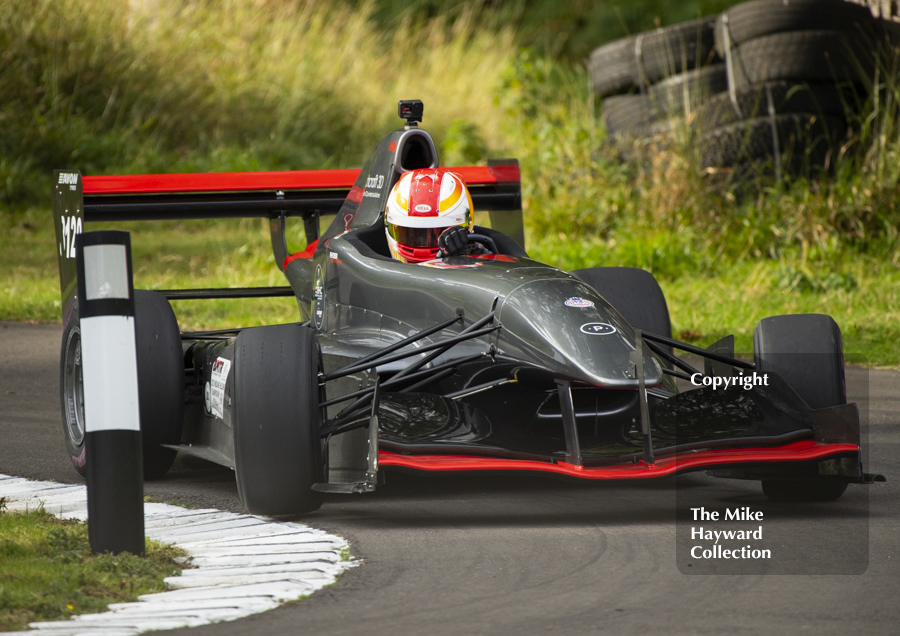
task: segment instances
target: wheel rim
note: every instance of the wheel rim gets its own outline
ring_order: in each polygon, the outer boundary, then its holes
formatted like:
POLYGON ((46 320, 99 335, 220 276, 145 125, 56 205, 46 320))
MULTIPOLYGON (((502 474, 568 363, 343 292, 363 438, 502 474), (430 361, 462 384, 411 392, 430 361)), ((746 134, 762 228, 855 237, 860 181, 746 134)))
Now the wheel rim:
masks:
POLYGON ((84 417, 83 382, 83 370, 81 348, 80 330, 76 326, 70 333, 66 344, 64 386, 64 393, 66 406, 64 415, 67 433, 75 446, 80 446, 83 442, 85 434, 84 417))

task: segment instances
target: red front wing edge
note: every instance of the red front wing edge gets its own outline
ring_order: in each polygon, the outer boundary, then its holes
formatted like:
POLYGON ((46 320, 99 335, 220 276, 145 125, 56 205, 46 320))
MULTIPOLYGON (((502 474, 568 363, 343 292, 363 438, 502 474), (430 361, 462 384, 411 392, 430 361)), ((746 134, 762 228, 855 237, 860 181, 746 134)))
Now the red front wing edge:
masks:
POLYGON ((405 455, 379 450, 379 467, 398 467, 427 471, 539 471, 586 479, 628 479, 660 477, 699 469, 717 467, 730 464, 765 462, 796 462, 821 459, 831 456, 860 451, 859 447, 853 444, 822 444, 809 440, 804 440, 778 447, 723 449, 692 452, 658 459, 655 464, 648 464, 642 461, 630 464, 587 467, 561 462, 554 463, 538 461, 454 455, 405 455))

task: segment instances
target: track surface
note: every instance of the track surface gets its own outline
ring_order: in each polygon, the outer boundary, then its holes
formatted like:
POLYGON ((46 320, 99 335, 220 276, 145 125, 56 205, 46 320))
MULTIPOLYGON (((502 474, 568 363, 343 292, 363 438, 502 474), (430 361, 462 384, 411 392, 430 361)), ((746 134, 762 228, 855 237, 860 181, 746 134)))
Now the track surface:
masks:
MULTIPOLYGON (((327 634, 450 634, 621 633, 641 631, 687 634, 756 634, 806 630, 818 634, 896 634, 900 613, 897 594, 900 589, 900 371, 847 370, 851 399, 860 400, 869 377, 869 471, 886 474, 890 482, 866 488, 853 486, 837 504, 775 507, 765 501, 755 483, 714 479, 698 474, 654 482, 589 484, 506 476, 414 476, 390 473, 387 485, 371 496, 329 497, 321 511, 302 521, 346 537, 363 565, 348 572, 335 585, 300 603, 238 621, 177 632, 200 635, 327 634), (773 571, 840 568, 842 559, 858 566, 868 546, 868 568, 864 574, 685 576, 676 563, 676 511, 683 515, 686 497, 712 508, 747 506, 766 511, 765 532, 785 538, 787 547, 777 552, 773 571)), ((77 483, 81 480, 68 463, 59 422, 58 378, 59 326, 0 324, 0 473, 77 483)), ((145 484, 145 493, 159 498, 241 512, 231 471, 179 461, 166 480, 145 484)))

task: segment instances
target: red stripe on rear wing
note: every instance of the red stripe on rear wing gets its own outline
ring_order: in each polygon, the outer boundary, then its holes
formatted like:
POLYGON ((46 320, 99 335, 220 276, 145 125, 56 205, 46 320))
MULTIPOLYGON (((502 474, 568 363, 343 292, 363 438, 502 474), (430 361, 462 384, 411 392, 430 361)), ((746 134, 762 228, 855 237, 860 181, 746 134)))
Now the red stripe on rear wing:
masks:
MULTIPOLYGON (((356 168, 335 170, 283 171, 261 172, 170 174, 95 176, 83 176, 83 192, 85 196, 195 193, 212 192, 245 192, 267 190, 317 190, 350 189, 358 178, 361 171, 356 168)), ((519 167, 515 165, 499 165, 488 167, 467 166, 446 168, 461 175, 469 186, 497 185, 504 183, 514 183, 520 180, 519 167)))

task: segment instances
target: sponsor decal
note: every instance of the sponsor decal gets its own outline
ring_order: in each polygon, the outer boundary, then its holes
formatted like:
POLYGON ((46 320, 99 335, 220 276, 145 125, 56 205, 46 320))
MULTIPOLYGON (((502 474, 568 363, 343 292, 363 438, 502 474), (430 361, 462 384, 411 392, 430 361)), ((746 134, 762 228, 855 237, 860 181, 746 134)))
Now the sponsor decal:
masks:
POLYGON ((592 301, 580 298, 581 297, 572 297, 567 299, 563 304, 568 307, 583 308, 587 308, 594 307, 594 303, 592 301))
POLYGON ((366 184, 366 190, 363 194, 363 197, 378 198, 381 196, 381 192, 373 192, 368 190, 381 190, 385 181, 384 175, 378 175, 376 176, 367 177, 366 184))
POLYGON ((384 175, 379 175, 375 176, 367 177, 366 188, 381 189, 384 183, 384 175))
POLYGON ((224 398, 226 381, 231 368, 231 361, 224 358, 218 357, 213 364, 210 380, 208 384, 210 393, 209 402, 209 409, 212 414, 220 419, 224 419, 224 398))
POLYGON ((397 143, 395 142, 390 142, 388 149, 391 153, 392 152, 396 149, 397 143))
POLYGON ((78 181, 78 173, 59 173, 58 185, 77 185, 78 181))
POLYGON ((726 389, 730 387, 742 386, 744 390, 749 390, 755 386, 769 386, 767 373, 758 374, 755 370, 752 374, 744 375, 742 370, 737 376, 728 377, 718 376, 705 376, 700 373, 694 373, 691 377, 691 383, 695 386, 703 386, 710 387, 714 390, 721 388, 726 389))
POLYGON ((616 328, 611 325, 606 323, 593 322, 581 325, 580 330, 583 333, 591 335, 610 335, 616 332, 616 328))
POLYGON ((324 317, 324 278, 321 265, 317 265, 316 269, 313 293, 312 310, 314 325, 318 331, 322 328, 324 317))
POLYGON ((206 382, 204 390, 204 401, 205 407, 207 412, 211 412, 211 387, 210 382, 206 382))
POLYGON ((431 212, 433 207, 427 204, 419 204, 414 207, 414 208, 416 212, 424 213, 431 212))

